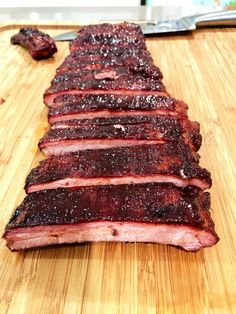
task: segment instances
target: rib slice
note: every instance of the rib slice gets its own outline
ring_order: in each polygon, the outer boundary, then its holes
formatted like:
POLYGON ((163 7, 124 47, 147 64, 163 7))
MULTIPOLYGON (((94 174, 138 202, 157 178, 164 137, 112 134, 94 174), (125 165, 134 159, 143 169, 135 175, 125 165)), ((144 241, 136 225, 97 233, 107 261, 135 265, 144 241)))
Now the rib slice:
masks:
POLYGON ((101 150, 89 150, 77 152, 60 156, 54 156, 48 159, 41 161, 38 167, 34 168, 27 177, 25 189, 29 193, 45 189, 55 189, 59 187, 90 186, 96 185, 125 184, 155 182, 171 182, 178 186, 183 187, 189 185, 195 185, 203 189, 211 188, 211 180, 210 173, 205 169, 203 169, 196 163, 194 153, 183 143, 176 144, 170 143, 165 144, 136 146, 101 150))
POLYGON ((99 46, 104 45, 106 46, 131 47, 129 48, 136 47, 140 49, 146 49, 145 39, 142 33, 140 26, 132 23, 121 23, 114 25, 106 23, 96 25, 92 25, 82 29, 78 33, 78 37, 71 43, 70 48, 71 52, 83 49, 84 48, 91 48, 94 46, 99 46))
POLYGON ((44 102, 46 106, 51 107, 55 107, 54 102, 56 98, 63 96, 67 97, 72 95, 73 96, 89 94, 89 95, 106 94, 118 95, 125 96, 129 95, 130 96, 142 95, 146 96, 150 95, 161 96, 171 96, 165 91, 148 91, 128 90, 112 90, 108 91, 98 90, 79 90, 71 89, 73 90, 56 91, 58 92, 51 93, 49 90, 44 93, 44 102))
POLYGON ((198 150, 201 144, 201 136, 199 132, 199 124, 196 122, 192 122, 186 119, 182 119, 175 117, 159 115, 161 116, 128 116, 116 118, 104 118, 77 120, 72 120, 55 123, 45 136, 39 141, 39 147, 47 156, 68 153, 78 150, 104 148, 108 148, 130 146, 134 146, 146 144, 153 144, 169 142, 178 142, 182 140, 194 150, 198 150))
POLYGON ((128 23, 124 23, 117 26, 104 24, 92 27, 93 31, 97 29, 96 33, 91 34, 88 29, 84 29, 79 32, 79 37, 72 43, 71 47, 72 53, 58 69, 57 74, 51 83, 51 85, 46 91, 44 95, 44 103, 49 106, 53 103, 53 99, 59 95, 68 94, 106 92, 112 93, 117 92, 121 93, 143 91, 143 92, 168 94, 161 80, 163 76, 159 68, 155 66, 149 52, 147 51, 144 37, 139 26, 128 23), (123 30, 126 26, 130 31, 123 30))
POLYGON ((52 80, 50 88, 46 92, 45 97, 58 92, 70 90, 141 90, 165 91, 165 88, 161 80, 163 76, 159 68, 154 65, 152 59, 146 49, 144 37, 140 31, 135 35, 124 37, 119 34, 111 34, 109 29, 108 33, 90 34, 86 29, 85 33, 82 29, 79 37, 75 40, 72 46, 78 41, 78 47, 85 47, 89 48, 100 39, 101 41, 100 49, 104 48, 103 38, 107 41, 105 46, 111 53, 103 52, 102 54, 94 55, 86 49, 86 54, 82 55, 77 52, 69 56, 57 70, 56 77, 52 80), (125 42, 120 46, 115 44, 115 49, 119 48, 119 52, 115 54, 111 48, 117 39, 125 42), (137 48, 133 42, 141 35, 141 39, 136 41, 139 47, 140 44, 143 48, 133 53, 134 47, 137 48), (131 41, 131 53, 123 44, 131 41), (112 40, 112 45, 109 44, 112 40), (86 38, 84 40, 84 34, 86 38))
POLYGON ((164 115, 187 116, 187 105, 183 102, 170 97, 157 95, 129 95, 107 94, 72 94, 70 95, 63 95, 58 97, 54 100, 53 105, 49 109, 48 115, 50 124, 60 121, 64 121, 74 119, 90 119, 100 117, 113 117, 139 115, 158 115, 162 114, 164 115))
POLYGON ((55 244, 105 241, 148 242, 167 244, 178 246, 188 251, 196 251, 203 247, 213 246, 219 239, 214 230, 214 224, 209 213, 210 201, 209 193, 203 193, 201 189, 191 186, 182 189, 171 184, 141 184, 135 185, 101 186, 67 189, 61 189, 45 190, 33 193, 27 196, 23 202, 16 210, 5 230, 4 237, 7 241, 7 245, 12 251, 55 244))
POLYGON ((129 90, 140 91, 140 90, 165 92, 166 91, 165 87, 160 79, 146 77, 139 73, 127 73, 122 69, 118 69, 115 71, 95 71, 85 70, 78 73, 70 73, 66 74, 58 75, 52 80, 51 85, 46 91, 44 97, 47 99, 48 96, 52 94, 57 94, 58 92, 62 92, 66 93, 71 92, 78 90, 85 90, 89 91, 98 90, 110 91, 117 90, 129 90))
MULTIPOLYGON (((80 49, 71 53, 67 58, 69 58, 65 60, 69 60, 74 64, 75 64, 74 60, 92 60, 115 58, 119 58, 122 60, 128 60, 142 58, 140 59, 145 59, 147 63, 152 64, 154 64, 150 52, 145 49, 140 50, 139 48, 135 47, 126 47, 99 45, 100 46, 95 46, 87 48, 83 47, 80 49)), ((158 67, 159 71, 161 70, 158 67)))
POLYGON ((37 60, 46 59, 53 56, 54 53, 57 52, 57 48, 54 41, 49 35, 42 32, 38 30, 38 29, 25 27, 20 29, 19 33, 11 37, 11 43, 14 44, 19 44, 24 47, 28 50, 33 59, 37 60))
POLYGON ((88 70, 93 71, 98 70, 105 73, 109 71, 117 72, 117 70, 122 71, 125 73, 141 73, 145 76, 149 77, 162 79, 163 76, 159 68, 155 66, 148 52, 142 49, 137 55, 133 55, 130 51, 128 53, 125 51, 117 57, 112 51, 109 55, 83 55, 81 56, 77 53, 72 54, 67 57, 62 64, 56 69, 57 75, 61 75, 65 73, 79 73, 82 71, 88 70))

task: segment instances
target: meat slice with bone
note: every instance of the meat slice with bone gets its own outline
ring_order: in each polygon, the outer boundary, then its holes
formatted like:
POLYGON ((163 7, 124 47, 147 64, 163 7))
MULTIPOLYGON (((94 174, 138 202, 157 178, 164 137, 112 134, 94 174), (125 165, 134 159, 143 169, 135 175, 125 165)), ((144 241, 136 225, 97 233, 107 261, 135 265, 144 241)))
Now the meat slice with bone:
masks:
POLYGON ((210 205, 209 194, 194 186, 179 188, 172 184, 151 184, 83 187, 79 189, 61 189, 45 190, 33 193, 26 197, 22 204, 18 207, 6 228, 4 235, 8 247, 12 250, 18 250, 55 244, 106 241, 145 242, 168 244, 178 246, 188 251, 196 251, 201 248, 214 245, 219 239, 214 230, 214 224, 210 216, 209 209, 210 205))
POLYGON ((211 179, 210 174, 206 169, 202 169, 196 162, 196 155, 185 144, 180 142, 178 145, 171 143, 126 147, 101 150, 86 150, 60 156, 54 156, 45 160, 41 161, 39 166, 32 170, 26 180, 26 192, 31 193, 39 190, 48 189, 54 189, 59 187, 90 186, 96 185, 125 184, 155 182, 171 182, 178 186, 195 185, 203 189, 211 188, 211 179))
POLYGON ((116 147, 133 146, 148 144, 153 144, 169 142, 178 142, 182 140, 194 150, 199 150, 201 143, 201 136, 199 130, 199 124, 183 118, 171 117, 162 116, 128 116, 117 118, 104 118, 77 120, 72 120, 55 123, 45 136, 39 141, 39 147, 47 156, 67 153, 79 150, 90 149, 99 149, 116 147))
POLYGON ((37 29, 33 28, 26 27, 20 29, 19 33, 11 37, 11 43, 14 44, 19 44, 28 49, 29 52, 32 57, 36 60, 46 59, 53 56, 54 53, 57 52, 57 48, 55 43, 54 41, 49 35, 42 32, 37 29))
POLYGON ((103 94, 71 94, 67 95, 63 95, 56 98, 49 110, 48 116, 50 124, 60 121, 64 121, 74 119, 90 119, 100 117, 113 117, 142 115, 165 115, 182 116, 186 117, 187 113, 187 106, 184 102, 175 99, 171 97, 155 95, 145 95, 141 94, 133 95, 103 94))

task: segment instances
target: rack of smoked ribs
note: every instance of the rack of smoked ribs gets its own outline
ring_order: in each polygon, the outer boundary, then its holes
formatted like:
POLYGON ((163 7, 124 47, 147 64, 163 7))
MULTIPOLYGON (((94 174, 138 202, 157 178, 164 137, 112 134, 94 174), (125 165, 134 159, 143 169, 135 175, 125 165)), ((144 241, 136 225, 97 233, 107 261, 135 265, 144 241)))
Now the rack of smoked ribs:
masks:
POLYGON ((27 195, 10 220, 3 235, 9 248, 13 251, 56 244, 104 241, 145 242, 167 244, 177 246, 189 251, 194 251, 216 244, 219 239, 214 229, 214 224, 210 215, 210 195, 205 190, 211 187, 211 174, 199 165, 199 156, 197 152, 201 145, 201 137, 198 123, 189 120, 187 114, 188 107, 185 103, 170 96, 162 81, 163 76, 159 68, 154 65, 152 58, 147 49, 144 37, 139 26, 131 23, 90 25, 79 31, 76 39, 70 44, 70 54, 58 68, 50 86, 44 94, 44 102, 49 108, 49 119, 50 129, 39 142, 39 147, 45 154, 46 159, 30 172, 26 180, 25 188, 27 195))

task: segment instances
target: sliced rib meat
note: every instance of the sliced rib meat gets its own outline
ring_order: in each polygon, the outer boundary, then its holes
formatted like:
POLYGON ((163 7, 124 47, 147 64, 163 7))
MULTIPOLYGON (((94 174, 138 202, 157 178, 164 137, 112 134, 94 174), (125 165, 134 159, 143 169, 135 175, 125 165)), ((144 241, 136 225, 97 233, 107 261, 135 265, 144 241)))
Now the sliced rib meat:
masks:
POLYGON ((182 139, 187 144, 194 150, 199 150, 201 143, 201 136, 199 132, 199 124, 185 119, 179 119, 175 117, 157 116, 158 117, 140 116, 135 116, 131 117, 109 118, 103 118, 79 120, 72 120, 55 123, 46 135, 39 141, 39 146, 47 156, 54 154, 59 154, 78 150, 115 147, 130 146, 161 143, 173 141, 177 142, 182 139))
POLYGON ((51 94, 46 92, 45 91, 44 98, 44 102, 46 106, 51 107, 55 107, 54 102, 56 98, 64 96, 67 97, 73 96, 77 97, 77 95, 86 95, 84 94, 91 95, 98 95, 104 94, 108 95, 109 94, 113 95, 126 96, 134 96, 138 95, 149 96, 153 95, 157 97, 160 96, 166 97, 171 96, 165 91, 166 92, 158 91, 144 91, 124 90, 113 90, 108 91, 98 90, 87 90, 89 91, 83 90, 69 90, 67 91, 59 91, 51 94))
POLYGON ((121 37, 137 35, 141 36, 140 41, 145 41, 145 39, 140 26, 138 24, 126 22, 122 22, 124 23, 110 24, 111 23, 92 24, 82 28, 78 31, 78 35, 77 39, 81 38, 82 34, 91 34, 105 36, 103 35, 110 36, 117 35, 121 37))
POLYGON ((149 91, 153 91, 166 92, 165 87, 160 79, 145 77, 141 74, 137 73, 131 74, 120 71, 117 68, 117 71, 108 71, 106 72, 85 70, 75 74, 71 73, 56 76, 52 81, 50 87, 46 91, 44 95, 45 103, 50 105, 50 100, 48 100, 49 95, 53 95, 52 99, 53 98, 61 94, 75 93, 75 91, 87 91, 93 94, 93 90, 103 90, 107 92, 116 90, 123 91, 142 91, 140 90, 149 91))
POLYGON ((184 102, 177 100, 171 97, 155 95, 130 95, 108 94, 73 94, 69 95, 63 95, 58 97, 54 100, 53 105, 49 109, 48 115, 50 124, 60 121, 64 121, 72 119, 90 119, 100 117, 113 117, 139 115, 171 115, 186 116, 188 107, 184 102))
POLYGON ((52 104, 54 98, 63 94, 75 94, 84 91, 91 93, 101 91, 109 92, 118 91, 122 93, 126 91, 150 91, 161 92, 167 95, 166 89, 161 80, 162 74, 159 69, 154 64, 149 52, 147 52, 144 37, 139 26, 138 27, 125 23, 130 29, 130 32, 124 31, 118 32, 125 27, 120 26, 114 27, 104 23, 96 34, 92 34, 85 28, 79 32, 79 36, 72 45, 77 46, 76 51, 69 56, 62 65, 58 68, 56 77, 52 80, 51 85, 46 91, 44 95, 45 104, 49 106, 52 104), (137 40, 138 44, 142 42, 143 49, 132 43, 137 40), (125 46, 128 42, 133 44, 129 47, 125 46), (116 40, 123 41, 123 43, 117 44, 116 40), (115 33, 111 33, 113 28, 115 33), (109 44, 111 40, 114 44, 109 44))
POLYGON ((78 150, 104 148, 131 146, 169 142, 178 142, 182 140, 194 150, 199 150, 201 143, 201 136, 199 130, 199 124, 196 122, 192 122, 186 119, 182 118, 161 115, 159 116, 128 116, 116 118, 104 118, 77 120, 72 120, 55 123, 45 136, 40 140, 39 145, 40 149, 48 156, 53 155, 62 154, 78 150))
POLYGON ((150 56, 145 50, 142 54, 140 51, 140 55, 130 57, 125 53, 119 56, 113 56, 109 54, 108 56, 79 56, 78 54, 70 55, 64 61, 57 70, 57 75, 72 73, 79 73, 86 70, 95 71, 106 72, 111 71, 127 73, 142 73, 144 76, 153 78, 162 79, 163 77, 161 72, 159 68, 155 66, 150 58, 150 56))
POLYGON ((153 110, 157 109, 164 110, 176 111, 181 114, 186 115, 188 107, 183 101, 177 100, 169 96, 166 96, 161 93, 152 94, 140 92, 134 93, 128 93, 130 92, 122 93, 104 93, 97 91, 99 92, 93 93, 67 94, 56 97, 51 107, 54 108, 61 108, 65 106, 73 105, 79 108, 76 110, 87 111, 104 109, 119 110, 153 110))
POLYGON ((95 46, 87 48, 84 47, 80 50, 75 51, 70 54, 66 60, 68 60, 72 61, 77 59, 82 60, 96 60, 102 58, 111 58, 118 57, 125 61, 125 59, 129 60, 133 58, 135 59, 140 58, 145 58, 148 63, 149 61, 149 64, 153 64, 153 60, 151 56, 150 52, 144 49, 140 50, 139 48, 133 47, 107 46, 103 45, 101 46, 95 46))
POLYGON ((219 241, 210 214, 210 195, 202 191, 211 186, 210 173, 198 165, 199 156, 196 152, 202 143, 198 123, 189 121, 186 113, 187 105, 170 97, 163 84, 161 71, 155 66, 146 46, 140 26, 129 23, 122 23, 117 25, 104 24, 86 27, 78 33, 78 37, 70 46, 72 53, 58 69, 55 77, 44 95, 44 101, 50 109, 49 118, 52 127, 40 141, 39 146, 49 158, 41 162, 38 167, 32 170, 27 179, 26 192, 30 193, 16 210, 5 230, 4 237, 10 250, 17 250, 63 243, 78 243, 90 241, 114 241, 149 242, 175 245, 189 251, 196 251, 203 247, 212 246, 219 241))
POLYGON ((55 43, 54 41, 49 35, 42 32, 38 30, 38 29, 25 27, 20 29, 19 33, 11 37, 11 43, 14 44, 19 44, 27 49, 32 57, 36 60, 46 59, 53 56, 54 53, 57 52, 57 48, 55 43))
POLYGON ((127 185, 86 187, 78 189, 62 189, 44 190, 30 194, 16 210, 5 230, 4 237, 7 242, 7 246, 12 250, 18 250, 54 244, 105 241, 146 242, 168 244, 178 246, 189 251, 196 251, 201 248, 214 245, 219 239, 214 230, 214 224, 209 213, 210 201, 209 194, 196 187, 179 188, 171 184, 142 184, 138 185, 127 185))
POLYGON ((196 185, 202 189, 210 188, 211 184, 211 180, 210 173, 205 169, 203 169, 196 163, 194 153, 183 143, 176 144, 174 143, 167 143, 158 145, 148 145, 118 148, 103 150, 89 150, 77 152, 60 156, 54 156, 48 159, 41 161, 38 167, 34 168, 27 177, 25 189, 28 194, 39 190, 48 189, 54 189, 59 187, 90 186, 96 185, 125 184, 155 182, 171 182, 178 186, 196 185))
POLYGON ((82 29, 78 33, 78 37, 71 43, 70 48, 71 52, 83 49, 84 48, 91 48, 94 46, 99 46, 103 45, 108 46, 131 47, 137 47, 140 49, 146 49, 145 39, 142 33, 140 26, 130 23, 120 23, 116 25, 112 25, 107 23, 103 23, 105 24, 94 25, 86 27, 82 29))

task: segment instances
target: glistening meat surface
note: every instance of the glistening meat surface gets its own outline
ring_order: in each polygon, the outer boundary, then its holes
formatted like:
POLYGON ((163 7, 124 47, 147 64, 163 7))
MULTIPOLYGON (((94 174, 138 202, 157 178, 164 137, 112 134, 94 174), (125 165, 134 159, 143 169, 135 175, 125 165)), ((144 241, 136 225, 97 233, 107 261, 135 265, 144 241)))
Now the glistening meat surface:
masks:
POLYGON ((123 47, 115 46, 97 45, 99 46, 95 46, 87 48, 83 47, 82 49, 79 49, 71 53, 66 60, 74 60, 76 59, 83 60, 81 59, 88 60, 89 57, 92 60, 96 60, 100 58, 120 58, 123 60, 132 58, 136 59, 137 58, 144 58, 148 61, 149 59, 149 64, 153 64, 153 60, 151 56, 150 52, 145 49, 140 50, 139 48, 135 47, 123 47))
POLYGON ((71 53, 57 70, 56 75, 44 95, 44 102, 50 108, 49 117, 51 129, 40 141, 39 146, 48 158, 40 163, 38 167, 32 170, 26 181, 26 190, 29 194, 15 212, 5 230, 4 237, 10 250, 17 250, 63 243, 73 243, 105 241, 151 242, 179 246, 190 252, 214 245, 219 239, 214 229, 214 225, 210 215, 210 195, 202 191, 211 186, 210 173, 198 165, 199 156, 196 152, 201 146, 201 137, 198 123, 189 121, 186 113, 187 107, 184 103, 170 97, 162 81, 162 74, 159 68, 155 66, 146 45, 141 29, 138 25, 127 23, 112 25, 106 23, 83 28, 78 34, 78 38, 70 45, 71 53))
POLYGON ((78 32, 78 37, 71 43, 70 48, 71 52, 83 49, 84 48, 91 48, 94 46, 100 46, 104 45, 106 46, 131 47, 129 48, 136 47, 142 49, 146 49, 145 39, 139 26, 131 23, 120 23, 116 25, 112 25, 107 23, 102 24, 89 26, 83 29, 78 32))
POLYGON ((199 132, 199 124, 196 122, 192 122, 187 119, 160 115, 162 116, 130 116, 115 118, 104 118, 64 121, 55 123, 45 136, 39 141, 39 146, 43 151, 47 155, 69 152, 86 149, 105 148, 151 144, 169 142, 177 142, 182 140, 194 150, 198 150, 201 144, 201 136, 199 132))
POLYGON ((48 117, 51 124, 55 122, 69 120, 74 118, 79 119, 89 119, 99 117, 113 117, 130 115, 156 115, 160 114, 167 115, 173 115, 186 116, 187 105, 183 102, 170 97, 158 95, 130 95, 108 94, 70 94, 60 96, 55 99, 52 105, 49 109, 48 117))
POLYGON ((189 185, 195 185, 203 189, 211 187, 211 179, 210 174, 207 170, 202 168, 196 163, 194 154, 185 144, 180 142, 177 146, 175 143, 168 143, 156 145, 148 145, 118 148, 102 150, 89 150, 77 152, 60 156, 54 156, 45 160, 41 161, 39 166, 32 170, 27 178, 25 187, 28 194, 39 190, 48 189, 54 189, 60 187, 86 186, 99 185, 143 183, 144 182, 171 182, 182 187, 189 185))
POLYGON ((46 91, 44 95, 46 99, 52 94, 56 94, 60 92, 66 93, 78 90, 86 91, 101 90, 107 91, 120 90, 127 90, 140 91, 140 90, 165 92, 166 90, 164 85, 160 79, 146 77, 139 73, 135 73, 131 74, 127 73, 121 69, 117 69, 117 71, 100 71, 100 70, 91 72, 90 70, 85 70, 78 73, 70 73, 66 74, 58 75, 52 80, 51 85, 46 91))
POLYGON ((145 41, 140 29, 131 24, 123 23, 130 28, 129 32, 121 30, 121 26, 115 27, 105 24, 97 26, 99 30, 96 34, 92 34, 86 29, 81 30, 77 39, 72 43, 71 48, 75 52, 70 55, 58 69, 56 77, 52 80, 50 88, 45 92, 44 99, 47 105, 51 104, 54 97, 62 93, 75 93, 79 91, 95 91, 99 90, 110 91, 156 91, 166 93, 165 87, 162 82, 162 74, 159 69, 153 63, 152 59, 147 51, 145 41), (101 31, 102 29, 107 31, 101 31))
POLYGON ((36 60, 46 59, 47 58, 52 57, 55 52, 57 52, 57 48, 55 43, 53 39, 48 35, 34 28, 25 27, 20 29, 19 33, 11 37, 11 43, 14 44, 19 44, 26 48, 29 52, 32 57, 36 60))
POLYGON ((139 185, 100 186, 75 189, 64 189, 44 190, 30 194, 16 210, 5 230, 4 237, 7 242, 7 246, 12 250, 17 250, 54 244, 94 241, 115 241, 148 242, 176 245, 190 251, 196 251, 203 247, 211 246, 218 242, 219 238, 214 230, 214 225, 209 212, 210 205, 208 193, 203 193, 201 189, 192 186, 184 188, 179 188, 171 184, 141 184, 139 185))
POLYGON ((104 72, 113 71, 117 72, 117 70, 122 71, 127 74, 130 73, 141 73, 145 76, 153 78, 162 79, 163 77, 161 72, 159 68, 153 64, 151 57, 147 51, 140 51, 139 55, 130 56, 126 53, 121 54, 120 56, 112 55, 113 54, 105 55, 97 55, 99 56, 90 55, 86 56, 86 55, 81 56, 77 54, 73 54, 68 56, 62 64, 57 68, 56 73, 61 75, 65 73, 80 73, 81 71, 88 70, 92 71, 99 70, 100 72, 104 72))
POLYGON ((137 95, 149 95, 162 96, 166 97, 170 95, 165 91, 148 91, 128 90, 110 90, 106 91, 100 90, 71 90, 65 91, 67 90, 63 91, 58 91, 54 93, 44 93, 44 102, 46 106, 51 107, 55 107, 54 102, 56 98, 63 96, 68 96, 75 95, 73 96, 89 94, 92 95, 102 94, 123 95, 128 95, 132 96, 137 95))

